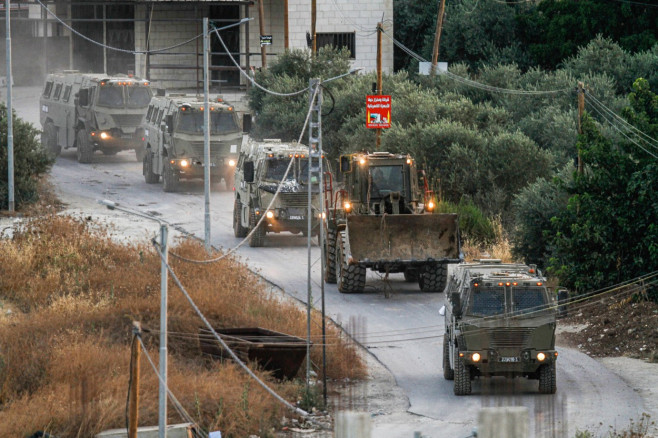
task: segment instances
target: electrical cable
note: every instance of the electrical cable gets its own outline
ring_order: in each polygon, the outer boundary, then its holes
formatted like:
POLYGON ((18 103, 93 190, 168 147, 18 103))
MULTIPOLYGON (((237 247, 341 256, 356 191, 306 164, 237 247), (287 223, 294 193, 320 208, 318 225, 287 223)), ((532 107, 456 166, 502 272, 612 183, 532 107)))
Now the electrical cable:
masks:
POLYGON ((74 34, 94 44, 107 49, 124 53, 137 54, 148 54, 168 51, 173 49, 190 43, 203 36, 203 34, 198 35, 188 40, 178 44, 164 48, 139 51, 125 49, 109 46, 94 40, 79 32, 70 26, 61 19, 45 5, 39 0, 34 0, 62 25, 68 30, 74 34))
MULTIPOLYGON (((462 77, 448 71, 438 71, 437 74, 447 77, 468 86, 490 92, 517 95, 531 95, 535 96, 544 95, 549 95, 573 92, 574 88, 569 88, 553 90, 519 90, 502 88, 483 84, 473 80, 462 77)), ((429 62, 390 35, 385 31, 381 32, 403 51, 419 61, 429 62)))
POLYGON ((196 313, 221 346, 225 349, 236 363, 253 379, 264 389, 277 400, 290 410, 306 418, 309 417, 309 413, 302 409, 293 405, 278 394, 257 376, 253 372, 236 354, 224 341, 217 333, 198 307, 182 284, 169 264, 168 264, 162 251, 156 245, 156 249, 161 259, 162 263, 166 266, 167 270, 171 275, 174 281, 196 313))

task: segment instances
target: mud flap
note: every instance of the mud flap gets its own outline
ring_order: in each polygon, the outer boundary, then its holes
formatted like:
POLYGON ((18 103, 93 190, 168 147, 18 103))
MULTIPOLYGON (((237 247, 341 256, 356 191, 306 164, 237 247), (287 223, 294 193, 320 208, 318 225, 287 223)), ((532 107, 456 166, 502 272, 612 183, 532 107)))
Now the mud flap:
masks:
POLYGON ((348 253, 354 262, 409 261, 424 261, 431 260, 458 259, 460 251, 458 232, 458 219, 456 214, 424 214, 420 215, 347 216, 348 253))

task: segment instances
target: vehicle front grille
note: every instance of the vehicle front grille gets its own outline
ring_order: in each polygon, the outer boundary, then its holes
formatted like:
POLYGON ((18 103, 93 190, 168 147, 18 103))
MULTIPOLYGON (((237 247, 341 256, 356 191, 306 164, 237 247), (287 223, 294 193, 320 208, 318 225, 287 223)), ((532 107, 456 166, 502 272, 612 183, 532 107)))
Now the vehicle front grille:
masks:
POLYGON ((492 329, 489 331, 490 337, 490 347, 494 349, 510 347, 517 348, 526 348, 528 345, 530 336, 533 330, 532 328, 506 328, 504 329, 492 329))
MULTIPOLYGON (((202 141, 200 142, 191 142, 190 145, 195 155, 200 158, 204 157, 204 142, 202 141)), ((219 143, 215 143, 211 142, 210 145, 210 153, 211 157, 221 156, 221 148, 219 143)))
POLYGON ((278 195, 281 201, 283 207, 308 207, 308 192, 300 192, 290 193, 280 192, 278 195))
POLYGON ((143 115, 139 114, 113 114, 112 117, 114 120, 116 125, 120 127, 137 127, 141 122, 143 115))

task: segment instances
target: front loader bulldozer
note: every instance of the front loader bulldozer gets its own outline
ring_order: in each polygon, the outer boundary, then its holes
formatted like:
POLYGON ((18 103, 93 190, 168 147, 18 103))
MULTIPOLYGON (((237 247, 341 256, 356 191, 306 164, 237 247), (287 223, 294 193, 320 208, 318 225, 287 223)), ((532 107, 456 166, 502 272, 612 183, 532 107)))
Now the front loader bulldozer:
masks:
POLYGON ((411 156, 382 152, 341 155, 335 181, 329 177, 325 183, 326 215, 326 236, 325 251, 326 259, 325 282, 336 283, 341 293, 362 293, 366 283, 366 270, 370 269, 383 273, 404 273, 405 280, 418 283, 421 291, 434 292, 443 292, 447 278, 447 264, 461 262, 461 253, 457 214, 434 214, 435 200, 425 184, 425 190, 421 190, 419 181, 421 177, 411 156))

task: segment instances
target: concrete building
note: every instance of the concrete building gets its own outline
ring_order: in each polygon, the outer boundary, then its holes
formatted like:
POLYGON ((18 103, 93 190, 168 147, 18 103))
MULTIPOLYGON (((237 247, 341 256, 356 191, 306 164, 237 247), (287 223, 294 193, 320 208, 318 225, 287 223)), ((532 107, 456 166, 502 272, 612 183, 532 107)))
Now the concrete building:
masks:
MULTIPOLYGON (((313 0, 260 0, 246 1, 224 0, 154 0, 150 1, 104 0, 31 0, 28 10, 12 16, 12 47, 15 82, 19 86, 26 82, 40 83, 47 72, 70 69, 88 72, 130 73, 150 79, 155 86, 167 88, 200 88, 203 80, 203 40, 202 18, 207 17, 219 28, 248 19, 240 25, 221 31, 220 36, 228 48, 228 53, 215 35, 211 36, 210 70, 213 88, 242 87, 247 83, 228 54, 246 71, 269 65, 286 49, 306 49, 310 48, 313 0), (266 50, 261 54, 261 41, 269 43, 263 46, 266 50)), ((347 47, 352 55, 352 65, 371 72, 377 68, 377 23, 383 20, 384 28, 389 35, 393 35, 393 0, 316 0, 316 44, 318 48, 328 45, 347 47)), ((382 71, 393 72, 393 42, 384 35, 382 39, 382 71)))

